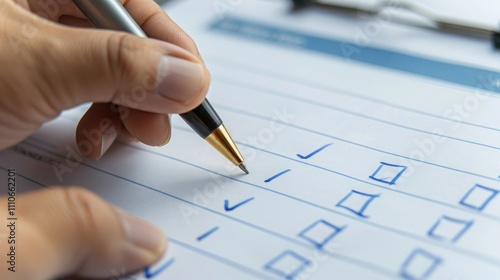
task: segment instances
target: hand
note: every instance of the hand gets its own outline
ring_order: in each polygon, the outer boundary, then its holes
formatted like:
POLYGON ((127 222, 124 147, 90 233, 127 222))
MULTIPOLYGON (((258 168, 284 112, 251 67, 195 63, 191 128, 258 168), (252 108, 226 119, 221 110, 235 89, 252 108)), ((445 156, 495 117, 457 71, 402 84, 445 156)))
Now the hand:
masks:
MULTIPOLYGON (((87 102, 95 102, 79 122, 76 134, 77 145, 84 156, 96 159, 102 156, 121 132, 146 144, 155 146, 165 144, 170 138, 169 114, 189 111, 203 101, 211 78, 193 42, 152 0, 129 0, 124 6, 149 36, 158 40, 139 38, 125 33, 92 29, 73 3, 68 0, 0 0, 0 150, 10 147, 30 135, 45 122, 56 117, 63 110, 87 102)), ((156 261, 166 250, 166 239, 159 229, 109 205, 93 194, 79 188, 51 188, 18 196, 18 213, 19 220, 17 258, 19 266, 16 273, 7 272, 5 261, 0 268, 0 279, 49 279, 70 274, 88 277, 108 277, 124 270, 133 271, 156 261)), ((4 225, 0 231, 0 253, 4 257, 8 252, 5 243, 8 229, 4 225)), ((6 205, 6 197, 1 197, 1 205, 6 205)), ((4 220, 6 214, 2 209, 0 219, 4 220)))

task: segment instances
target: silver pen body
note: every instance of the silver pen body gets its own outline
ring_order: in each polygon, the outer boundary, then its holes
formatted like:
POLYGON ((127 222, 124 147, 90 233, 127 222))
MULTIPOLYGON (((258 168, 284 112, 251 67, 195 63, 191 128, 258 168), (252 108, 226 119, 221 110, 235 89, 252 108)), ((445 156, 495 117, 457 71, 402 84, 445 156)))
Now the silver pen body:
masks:
POLYGON ((147 36, 125 9, 118 0, 72 0, 75 4, 84 14, 94 27, 104 29, 118 30, 133 34, 137 36, 146 38, 147 36))

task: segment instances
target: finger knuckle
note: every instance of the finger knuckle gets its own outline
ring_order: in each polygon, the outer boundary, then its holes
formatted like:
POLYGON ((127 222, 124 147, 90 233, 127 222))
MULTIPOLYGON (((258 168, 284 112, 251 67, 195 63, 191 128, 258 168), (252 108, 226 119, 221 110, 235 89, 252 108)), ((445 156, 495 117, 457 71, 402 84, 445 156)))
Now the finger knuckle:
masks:
POLYGON ((134 60, 138 58, 134 56, 134 53, 141 49, 141 45, 136 38, 131 35, 119 33, 116 33, 109 36, 106 45, 108 63, 112 76, 116 82, 134 80, 138 74, 137 68, 136 70, 134 66, 135 65, 134 60))
POLYGON ((101 203, 101 199, 91 192, 80 187, 68 187, 59 189, 59 195, 63 197, 63 201, 65 201, 67 209, 70 209, 70 218, 76 228, 76 232, 82 233, 82 236, 89 236, 89 233, 96 232, 97 228, 96 222, 98 217, 96 210, 101 207, 95 207, 101 203))

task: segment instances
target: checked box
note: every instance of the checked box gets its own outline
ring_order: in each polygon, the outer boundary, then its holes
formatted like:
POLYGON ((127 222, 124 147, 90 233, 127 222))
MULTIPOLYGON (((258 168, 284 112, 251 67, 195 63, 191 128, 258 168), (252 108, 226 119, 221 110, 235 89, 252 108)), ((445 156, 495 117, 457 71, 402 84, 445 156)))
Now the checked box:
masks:
POLYGON ((406 166, 398 165, 382 162, 380 162, 380 165, 375 171, 369 178, 373 179, 373 180, 387 184, 392 185, 396 184, 396 182, 405 171, 407 168, 406 166))
POLYGON ((282 253, 267 263, 264 267, 266 270, 286 279, 294 279, 306 266, 310 265, 310 261, 298 254, 290 250, 287 250, 282 253))
POLYGON ((477 184, 470 189, 460 201, 459 203, 464 206, 475 210, 482 211, 491 201, 498 193, 500 191, 490 188, 477 184))
POLYGON ((319 220, 308 227, 298 234, 299 236, 310 242, 316 246, 316 248, 321 249, 332 239, 340 233, 346 226, 341 227, 331 224, 324 220, 319 220))

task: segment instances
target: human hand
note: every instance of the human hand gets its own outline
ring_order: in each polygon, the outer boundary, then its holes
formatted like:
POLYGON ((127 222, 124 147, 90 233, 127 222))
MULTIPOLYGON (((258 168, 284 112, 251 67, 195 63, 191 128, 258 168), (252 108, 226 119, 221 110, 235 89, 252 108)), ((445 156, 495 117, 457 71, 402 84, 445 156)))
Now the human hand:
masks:
MULTIPOLYGON (((193 41, 151 0, 129 0, 124 6, 149 36, 158 40, 139 38, 123 33, 85 28, 91 26, 70 0, 0 0, 0 150, 16 144, 31 134, 45 122, 55 117, 63 110, 85 102, 95 102, 80 121, 76 135, 77 143, 82 154, 87 157, 96 159, 102 156, 121 132, 149 145, 163 145, 170 137, 169 114, 189 111, 203 101, 210 78, 193 41)), ((113 276, 113 271, 132 271, 156 261, 166 250, 166 239, 158 229, 107 204, 95 195, 78 188, 50 188, 42 191, 20 195, 18 212, 23 230, 18 232, 18 261, 23 264, 16 273, 7 273, 6 269, 0 270, 0 279, 49 279, 69 274, 91 277, 113 276)), ((5 256, 7 248, 0 245, 0 253, 5 256)), ((0 236, 5 236, 7 228, 0 229, 0 236)), ((4 244, 4 237, 0 237, 0 243, 4 244)))

